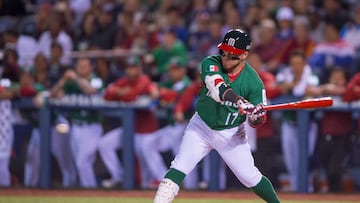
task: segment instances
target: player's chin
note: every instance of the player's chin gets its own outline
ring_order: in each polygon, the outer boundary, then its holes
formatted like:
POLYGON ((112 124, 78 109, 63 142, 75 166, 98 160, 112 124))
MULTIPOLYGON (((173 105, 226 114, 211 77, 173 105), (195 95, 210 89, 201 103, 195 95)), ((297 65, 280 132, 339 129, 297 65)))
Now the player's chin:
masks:
POLYGON ((228 63, 223 63, 223 69, 226 71, 230 71, 232 68, 232 64, 228 63))
POLYGON ((227 72, 232 72, 236 67, 236 65, 223 65, 223 69, 227 72))

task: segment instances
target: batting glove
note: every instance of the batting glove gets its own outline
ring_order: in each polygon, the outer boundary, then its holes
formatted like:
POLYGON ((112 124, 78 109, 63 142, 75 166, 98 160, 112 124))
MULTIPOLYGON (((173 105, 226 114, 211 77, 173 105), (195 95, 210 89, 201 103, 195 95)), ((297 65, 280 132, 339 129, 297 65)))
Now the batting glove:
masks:
POLYGON ((251 113, 255 107, 255 106, 246 100, 247 99, 242 98, 237 101, 237 103, 239 108, 238 110, 239 114, 243 115, 244 114, 251 114, 251 113))
POLYGON ((266 114, 266 110, 264 109, 264 105, 261 103, 257 105, 256 104, 255 109, 254 107, 252 111, 249 115, 249 119, 252 121, 254 121, 258 120, 258 119, 266 114))

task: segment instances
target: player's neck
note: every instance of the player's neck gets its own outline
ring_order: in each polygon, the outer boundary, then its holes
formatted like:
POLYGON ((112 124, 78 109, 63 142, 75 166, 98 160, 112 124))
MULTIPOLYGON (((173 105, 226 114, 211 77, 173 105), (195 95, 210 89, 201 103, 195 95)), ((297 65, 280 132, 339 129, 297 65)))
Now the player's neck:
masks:
POLYGON ((238 66, 233 69, 233 71, 228 72, 228 75, 230 82, 233 82, 240 74, 244 68, 245 67, 245 63, 240 63, 238 66))
POLYGON ((240 62, 240 63, 229 71, 228 74, 229 77, 233 77, 239 75, 244 68, 245 67, 245 63, 244 62, 240 62))

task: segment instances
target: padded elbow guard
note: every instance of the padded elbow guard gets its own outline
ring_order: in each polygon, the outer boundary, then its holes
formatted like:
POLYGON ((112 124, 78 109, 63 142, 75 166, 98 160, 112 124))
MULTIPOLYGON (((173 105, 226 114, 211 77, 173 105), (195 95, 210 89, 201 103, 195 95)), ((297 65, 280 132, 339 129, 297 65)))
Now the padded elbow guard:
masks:
POLYGON ((211 98, 215 100, 217 102, 221 102, 220 92, 220 88, 222 85, 226 85, 224 82, 223 78, 220 75, 216 74, 214 75, 209 75, 205 77, 205 82, 206 86, 210 93, 211 98))

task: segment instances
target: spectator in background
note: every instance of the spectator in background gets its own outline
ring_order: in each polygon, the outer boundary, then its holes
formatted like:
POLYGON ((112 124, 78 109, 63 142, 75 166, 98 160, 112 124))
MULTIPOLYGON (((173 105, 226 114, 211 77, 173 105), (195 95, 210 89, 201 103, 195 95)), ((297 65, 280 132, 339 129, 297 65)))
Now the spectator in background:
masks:
POLYGON ((50 59, 48 61, 48 75, 51 88, 63 75, 69 67, 69 66, 64 65, 61 61, 61 60, 63 56, 63 48, 59 43, 55 42, 54 41, 51 45, 50 59))
POLYGON ((18 55, 14 47, 7 47, 4 52, 3 66, 2 71, 1 78, 5 78, 9 79, 12 83, 17 83, 20 81, 21 69, 17 61, 18 61, 18 55))
POLYGON ((349 23, 342 27, 342 28, 340 31, 340 36, 344 41, 350 45, 351 45, 356 48, 356 50, 360 51, 360 38, 358 37, 360 34, 360 5, 359 5, 355 7, 352 12, 352 21, 349 22, 349 23))
POLYGON ((332 0, 324 0, 322 3, 321 13, 322 15, 322 19, 326 22, 335 21, 339 21, 343 23, 349 20, 349 12, 342 6, 346 4, 344 1, 332 0))
POLYGON ((111 68, 111 63, 109 60, 109 59, 99 57, 101 58, 95 58, 95 68, 94 73, 101 78, 101 79, 104 83, 104 87, 106 87, 110 84, 115 81, 119 74, 118 72, 114 71, 112 67, 111 68))
POLYGON ((76 28, 80 26, 82 20, 85 15, 86 11, 87 11, 90 9, 91 5, 91 0, 72 0, 67 3, 69 3, 69 7, 73 13, 74 17, 74 21, 73 24, 74 28, 76 28))
POLYGON ((53 79, 48 77, 49 69, 49 64, 46 58, 42 53, 39 53, 35 56, 34 61, 34 66, 31 72, 35 82, 43 85, 45 89, 46 90, 50 89, 52 83, 49 81, 53 79))
POLYGON ((123 39, 124 40, 123 44, 123 48, 130 50, 138 50, 138 49, 146 51, 151 51, 156 48, 159 44, 157 28, 155 24, 150 19, 146 19, 150 17, 144 17, 137 23, 139 24, 134 25, 134 30, 129 33, 128 34, 127 38, 123 39))
MULTIPOLYGON (((324 111, 322 118, 320 122, 319 151, 322 165, 325 170, 329 188, 329 192, 342 192, 342 177, 345 167, 345 161, 348 151, 351 132, 352 134, 352 113, 350 112, 324 111)), ((345 68, 341 67, 335 67, 330 70, 329 78, 328 82, 317 87, 315 87, 313 96, 321 96, 342 97, 343 93, 344 93, 347 80, 345 68)))
POLYGON ((276 21, 278 25, 278 27, 277 38, 281 41, 290 39, 293 35, 293 33, 292 22, 294 18, 294 14, 292 8, 285 6, 283 6, 278 9, 276 13, 276 21))
MULTIPOLYGON (((260 169, 270 180, 276 188, 278 185, 278 168, 275 163, 276 161, 275 156, 266 156, 269 154, 275 154, 278 152, 274 146, 276 144, 275 133, 275 124, 272 113, 268 111, 267 116, 267 122, 263 125, 255 129, 247 128, 248 132, 254 131, 255 146, 250 145, 253 149, 256 164, 260 169)), ((247 61, 254 69, 259 75, 263 82, 266 93, 267 99, 271 101, 271 99, 275 98, 280 95, 280 92, 275 79, 274 75, 267 71, 259 55, 253 52, 249 54, 247 61)), ((249 135, 249 140, 251 139, 249 135)))
POLYGON ((360 38, 357 36, 360 36, 360 4, 353 8, 352 15, 352 21, 348 23, 341 29, 340 33, 340 37, 346 42, 350 45, 354 47, 356 51, 356 56, 354 64, 354 72, 359 72, 360 70, 360 38))
MULTIPOLYGON (((34 67, 30 75, 29 73, 25 73, 22 78, 23 80, 20 91, 20 94, 25 97, 33 97, 35 106, 37 107, 41 107, 44 94, 43 90, 49 90, 55 78, 49 76, 49 66, 44 54, 38 53, 35 58, 34 67)), ((75 186, 77 176, 70 145, 69 132, 61 132, 57 131, 56 126, 53 126, 50 133, 51 137, 51 151, 55 158, 59 166, 62 176, 62 183, 63 187, 68 187, 75 186)), ((24 172, 24 186, 29 187, 37 187, 39 183, 40 171, 40 143, 41 141, 39 127, 39 115, 32 110, 28 111, 23 109, 22 111, 33 127, 30 140, 29 141, 27 149, 27 154, 24 172)), ((61 116, 57 115, 57 119, 62 118, 61 116)), ((55 124, 57 122, 51 121, 55 124)))
POLYGON ((301 15, 301 16, 305 15, 306 16, 308 14, 309 10, 312 6, 313 1, 301 0, 296 0, 292 2, 292 7, 294 11, 295 14, 297 15, 301 15))
POLYGON ((270 72, 274 73, 276 72, 278 68, 277 63, 273 63, 272 60, 275 59, 276 55, 277 54, 281 51, 283 44, 278 38, 276 38, 277 29, 274 21, 270 19, 265 19, 260 22, 258 33, 259 44, 254 47, 254 52, 258 53, 261 58, 261 60, 265 63, 267 68, 270 72))
MULTIPOLYGON (((224 36, 225 35, 227 30, 231 29, 235 29, 239 27, 242 27, 242 23, 243 24, 241 20, 242 20, 239 13, 238 9, 237 9, 234 7, 224 7, 224 9, 225 9, 223 14, 224 16, 224 24, 222 30, 222 36, 224 36)), ((229 2, 228 5, 231 5, 231 3, 229 3, 233 1, 227 1, 229 2)))
POLYGON ((40 38, 41 34, 47 31, 48 27, 49 16, 51 16, 52 10, 52 5, 49 3, 43 3, 39 4, 37 13, 35 15, 35 20, 36 26, 34 35, 37 41, 40 38))
POLYGON ((312 53, 315 46, 315 43, 311 40, 308 32, 309 28, 309 24, 308 20, 306 16, 296 16, 293 21, 293 36, 284 43, 284 45, 281 50, 273 60, 272 62, 276 66, 283 66, 289 63, 289 57, 291 53, 295 50, 301 50, 305 53, 306 57, 309 57, 312 53))
MULTIPOLYGON (((71 129, 70 136, 71 147, 80 180, 80 186, 88 188, 93 188, 97 186, 95 173, 94 172, 93 166, 95 162, 96 152, 98 148, 98 143, 102 135, 103 131, 101 124, 100 125, 101 118, 98 112, 94 110, 86 110, 79 108, 79 110, 75 110, 70 113, 71 129)), ((65 95, 75 95, 79 97, 84 96, 90 96, 99 93, 103 85, 102 81, 94 74, 92 65, 88 58, 80 58, 76 61, 75 70, 69 69, 65 73, 56 84, 51 88, 51 97, 62 99, 65 95)))
POLYGON ((330 67, 337 66, 341 66, 345 68, 348 73, 352 73, 352 68, 355 52, 354 48, 339 37, 339 31, 342 26, 342 21, 336 20, 338 21, 327 21, 325 25, 324 36, 324 41, 315 46, 313 53, 308 59, 308 63, 310 64, 314 71, 320 78, 321 81, 324 81, 327 76, 327 72, 330 67))
POLYGON ((91 38, 90 47, 98 47, 102 49, 112 49, 115 43, 115 38, 118 27, 116 23, 117 22, 113 13, 114 8, 114 4, 110 3, 106 3, 104 4, 103 4, 99 13, 96 17, 96 26, 91 38))
POLYGON ((5 46, 14 46, 17 53, 18 57, 17 61, 20 67, 24 68, 32 66, 34 58, 38 51, 38 47, 36 39, 31 36, 27 35, 20 34, 19 32, 14 29, 10 29, 4 32, 4 40, 5 46))
MULTIPOLYGON (((121 77, 107 87, 104 94, 104 99, 111 101, 134 102, 141 96, 147 95, 152 99, 158 98, 159 94, 158 90, 155 84, 151 82, 148 76, 142 73, 142 65, 138 57, 130 57, 127 61, 125 72, 125 76, 121 77)), ((152 160, 152 157, 148 155, 147 148, 150 142, 154 137, 153 133, 158 127, 157 120, 153 111, 148 109, 140 109, 135 111, 135 151, 139 162, 141 173, 141 188, 148 189, 151 182, 156 181, 156 177, 149 169, 148 162, 152 160)), ((112 178, 103 181, 102 183, 103 187, 110 188, 122 183, 123 178, 123 170, 119 159, 116 154, 117 150, 121 149, 122 145, 128 143, 122 143, 122 135, 123 131, 121 127, 117 127, 104 135, 99 142, 99 151, 102 159, 112 178)))
POLYGON ((75 46, 75 50, 84 51, 82 50, 87 50, 90 48, 91 44, 92 37, 94 32, 95 32, 95 25, 96 17, 91 13, 89 12, 85 14, 84 15, 81 22, 79 26, 80 27, 80 31, 77 34, 76 39, 74 44, 75 46))
POLYGON ((69 34, 66 33, 63 28, 64 24, 63 19, 59 18, 56 14, 51 14, 48 22, 49 30, 44 32, 40 35, 39 42, 39 50, 49 59, 51 55, 51 45, 55 42, 59 43, 62 47, 63 51, 63 55, 61 59, 61 63, 64 65, 70 65, 71 61, 70 55, 72 50, 73 50, 73 43, 72 39, 69 34))
POLYGON ((154 77, 157 81, 161 80, 163 74, 167 72, 167 68, 171 58, 174 57, 181 57, 185 60, 187 60, 188 56, 187 50, 184 43, 177 37, 176 32, 177 31, 172 28, 166 28, 163 32, 161 43, 158 47, 154 49, 152 53, 154 60, 155 66, 156 66, 155 70, 154 77))
POLYGON ((166 17, 164 20, 167 22, 163 23, 167 25, 165 26, 171 27, 175 29, 178 37, 183 43, 186 43, 188 40, 188 35, 189 29, 185 25, 184 19, 182 17, 179 9, 181 8, 177 6, 171 6, 166 12, 166 17))
POLYGON ((194 52, 190 55, 191 59, 192 59, 198 62, 202 60, 205 57, 209 55, 214 55, 218 54, 218 50, 217 45, 222 39, 222 20, 221 16, 217 15, 213 16, 212 16, 209 22, 209 36, 205 38, 201 38, 198 42, 197 40, 197 45, 195 48, 194 52))
POLYGON ((58 16, 56 18, 60 19, 64 22, 63 23, 62 27, 65 32, 73 39, 74 35, 74 32, 76 27, 74 27, 74 14, 71 9, 70 6, 70 1, 66 0, 57 0, 53 5, 53 15, 54 15, 58 16))
POLYGON ((209 29, 208 29, 210 21, 210 14, 206 11, 201 11, 203 12, 198 12, 189 28, 187 47, 191 54, 195 51, 199 45, 199 41, 201 41, 201 39, 209 38, 209 29))
POLYGON ((309 19, 310 24, 309 29, 309 33, 311 40, 312 40, 317 44, 323 41, 324 31, 325 24, 324 21, 323 21, 319 11, 313 7, 311 7, 307 15, 309 19))
MULTIPOLYGON (((247 11, 245 16, 243 16, 243 18, 244 28, 247 30, 253 31, 251 30, 265 17, 261 14, 265 13, 261 9, 259 5, 255 3, 249 3, 247 7, 247 11)), ((254 38, 253 43, 254 45, 257 44, 258 40, 257 38, 254 38)))
POLYGON ((125 12, 121 12, 123 13, 120 13, 118 18, 119 20, 119 24, 121 25, 121 29, 118 29, 115 36, 115 44, 114 48, 116 49, 117 48, 130 49, 130 45, 132 41, 132 39, 131 37, 136 34, 136 30, 135 28, 136 24, 133 16, 132 13, 125 12))
MULTIPOLYGON (((319 85, 319 80, 312 72, 311 67, 306 62, 306 57, 304 52, 295 50, 290 56, 289 66, 277 73, 276 78, 277 83, 282 95, 289 95, 297 97, 303 97, 309 94, 311 89, 309 87, 319 85)), ((296 131, 296 111, 284 111, 283 114, 281 126, 281 140, 283 156, 285 164, 290 180, 290 188, 286 188, 286 190, 295 191, 297 190, 298 182, 298 177, 299 163, 298 159, 299 155, 299 150, 298 137, 296 131)), ((309 135, 302 135, 305 136, 309 136, 309 156, 311 156, 313 152, 315 144, 317 129, 316 123, 310 123, 309 135)))

